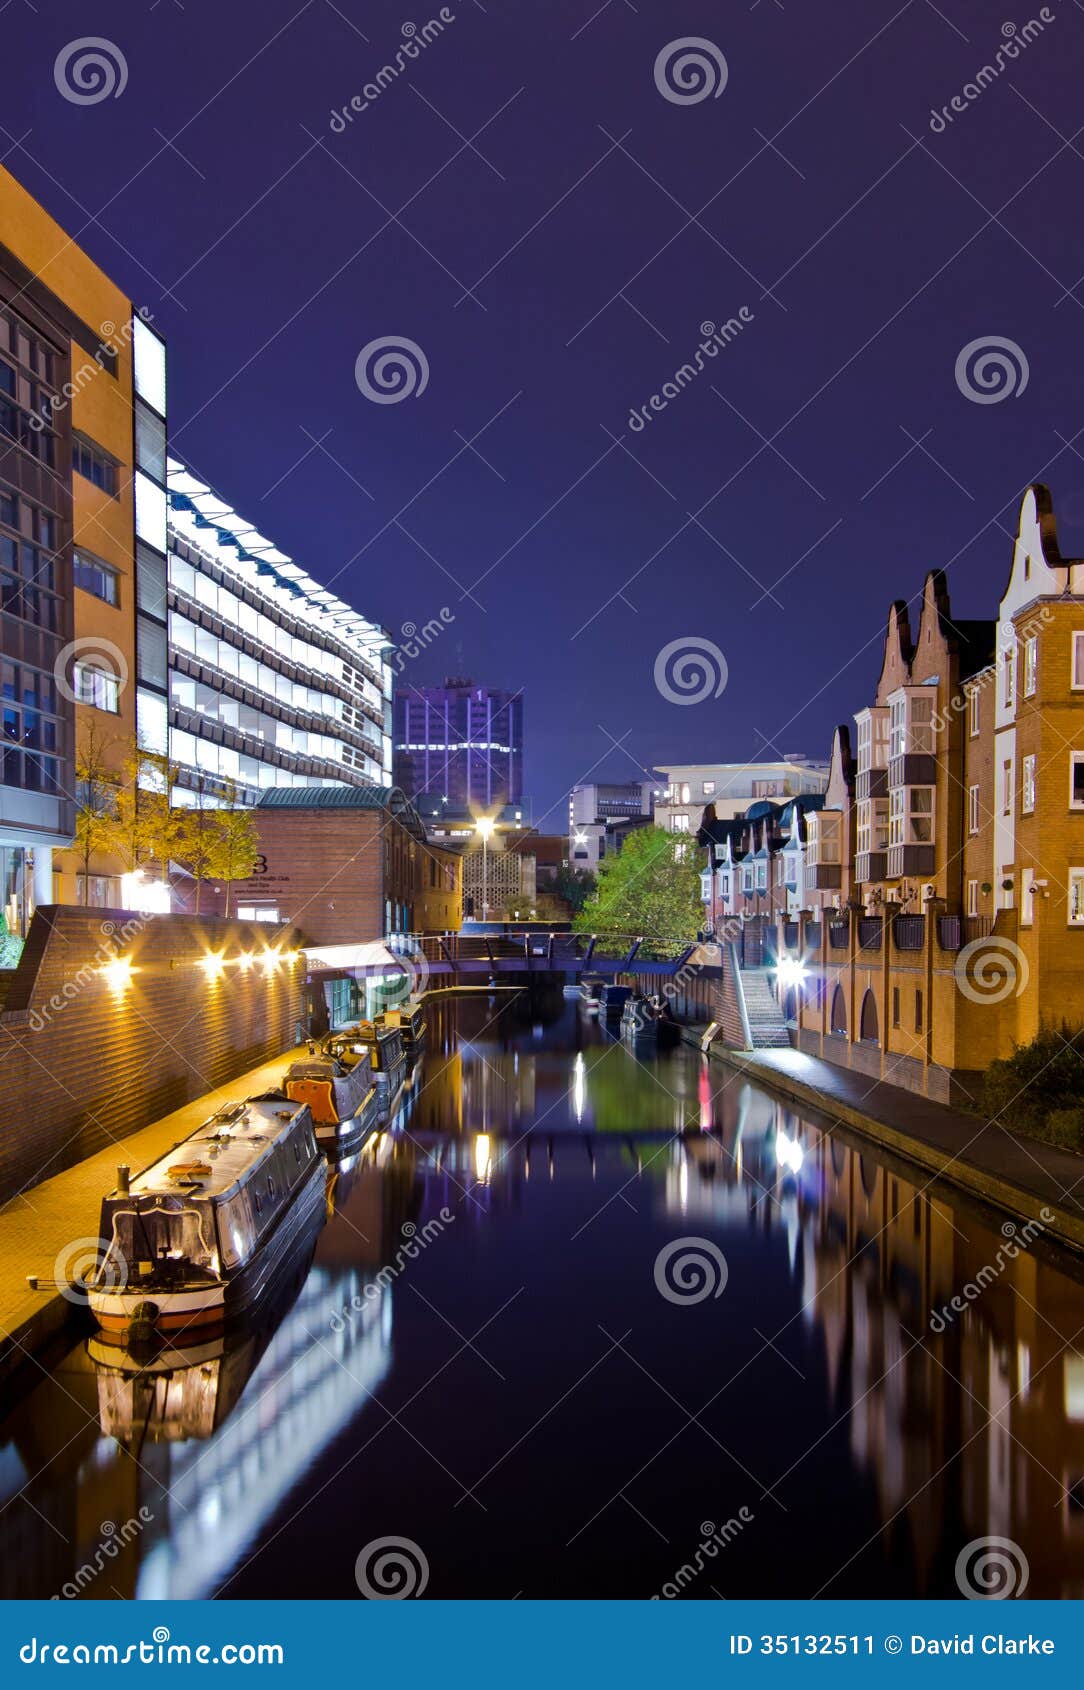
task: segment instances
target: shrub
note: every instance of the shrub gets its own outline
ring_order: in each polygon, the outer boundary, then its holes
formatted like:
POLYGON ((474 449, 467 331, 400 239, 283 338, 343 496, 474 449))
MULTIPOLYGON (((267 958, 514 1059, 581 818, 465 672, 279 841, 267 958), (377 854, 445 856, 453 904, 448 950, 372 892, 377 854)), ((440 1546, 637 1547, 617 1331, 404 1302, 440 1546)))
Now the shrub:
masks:
POLYGON ((1076 1150, 1084 1149, 1084 1030, 1063 1022, 1060 1027, 1044 1026, 1029 1044, 1018 1047, 1011 1058, 994 1062, 985 1075, 984 1104, 986 1115, 1013 1131, 1076 1150))

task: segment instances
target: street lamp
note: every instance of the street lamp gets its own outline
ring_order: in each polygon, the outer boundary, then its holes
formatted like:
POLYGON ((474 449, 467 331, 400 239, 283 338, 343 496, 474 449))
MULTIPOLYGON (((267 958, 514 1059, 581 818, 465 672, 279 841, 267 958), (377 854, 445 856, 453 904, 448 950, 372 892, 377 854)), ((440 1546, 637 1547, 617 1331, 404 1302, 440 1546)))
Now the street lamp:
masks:
POLYGON ((488 842, 494 828, 494 822, 492 817, 483 816, 478 818, 476 822, 476 830, 482 838, 483 862, 483 922, 488 921, 488 842))

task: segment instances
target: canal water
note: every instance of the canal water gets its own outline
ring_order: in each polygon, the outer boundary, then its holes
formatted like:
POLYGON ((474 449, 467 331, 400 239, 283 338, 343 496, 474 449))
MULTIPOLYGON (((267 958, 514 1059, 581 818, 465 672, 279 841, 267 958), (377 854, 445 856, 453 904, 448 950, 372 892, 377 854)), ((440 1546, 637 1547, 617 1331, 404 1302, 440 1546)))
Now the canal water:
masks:
POLYGON ((155 1363, 108 1365, 89 1332, 16 1381, 0 1431, 0 1592, 3 1596, 341 1598, 403 1584, 431 1597, 954 1597, 985 1569, 1036 1596, 1084 1596, 1084 1290, 1076 1265, 849 1135, 802 1116, 687 1047, 650 1056, 617 1041, 566 998, 484 993, 431 1002, 429 1045, 388 1127, 330 1177, 328 1224, 265 1320, 248 1333, 155 1363), (993 1537, 1000 1572, 971 1545, 993 1537))

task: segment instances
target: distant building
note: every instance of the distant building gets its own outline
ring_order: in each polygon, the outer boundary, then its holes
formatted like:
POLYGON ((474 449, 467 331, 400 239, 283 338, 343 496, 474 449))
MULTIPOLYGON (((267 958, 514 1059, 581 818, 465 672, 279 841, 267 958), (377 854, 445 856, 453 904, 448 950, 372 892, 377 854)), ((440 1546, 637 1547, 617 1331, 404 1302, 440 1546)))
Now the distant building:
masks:
POLYGON ((396 783, 414 801, 433 799, 464 815, 485 813, 520 804, 523 796, 523 693, 475 685, 472 680, 451 678, 439 687, 398 686, 395 702, 394 765, 396 783))
POLYGON ((656 823, 668 831, 696 834, 706 805, 714 805, 717 820, 728 820, 746 813, 754 803, 768 801, 782 806, 791 798, 825 792, 829 770, 827 761, 815 761, 800 753, 780 759, 711 765, 675 765, 659 769, 663 784, 655 789, 654 804, 656 823))
POLYGON ((602 857, 618 852, 629 830, 651 823, 654 803, 653 782, 645 780, 620 783, 583 783, 573 787, 569 797, 569 861, 572 868, 594 873, 602 857))

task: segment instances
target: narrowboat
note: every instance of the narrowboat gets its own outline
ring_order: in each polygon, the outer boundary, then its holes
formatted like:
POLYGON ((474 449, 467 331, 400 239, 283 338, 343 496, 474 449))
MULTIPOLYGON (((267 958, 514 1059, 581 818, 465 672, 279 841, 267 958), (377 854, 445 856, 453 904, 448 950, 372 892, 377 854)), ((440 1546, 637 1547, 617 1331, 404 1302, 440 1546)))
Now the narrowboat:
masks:
POLYGON ((424 1009, 420 1003, 410 1002, 385 1011, 377 1025, 399 1029, 407 1057, 416 1057, 427 1039, 427 1023, 424 1009))
POLYGON ((275 1280, 285 1259, 325 1213, 326 1162, 317 1148, 309 1105, 280 1099, 253 1100, 224 1107, 194 1133, 130 1180, 126 1167, 118 1170, 118 1186, 102 1200, 100 1234, 105 1252, 86 1282, 89 1306, 101 1328, 130 1342, 147 1343, 180 1330, 189 1332, 249 1314, 275 1280))
POLYGON ((351 1068, 367 1057, 380 1097, 380 1113, 386 1114, 406 1075, 406 1056, 401 1029, 367 1021, 362 1022, 330 1035, 324 1042, 324 1053, 342 1062, 351 1068))
POLYGON ((579 989, 580 1007, 585 1014, 590 1017, 597 1016, 600 1011, 602 993, 605 983, 600 976, 587 976, 581 978, 579 989))
POLYGON ((607 1021, 620 1021, 627 1003, 633 995, 632 987, 611 982, 607 982, 602 986, 599 1016, 607 1021))
POLYGON ((333 1151, 356 1142, 375 1124, 378 1115, 379 1095, 372 1073, 367 1049, 350 1068, 334 1056, 313 1054, 293 1062, 283 1078, 282 1093, 287 1101, 307 1104, 312 1116, 317 1143, 322 1149, 333 1151))
POLYGON ((657 1048, 672 1048, 680 1042, 680 1026, 663 1006, 655 1001, 640 997, 630 996, 622 1007, 620 1027, 621 1035, 637 1046, 653 1045, 657 1048))

